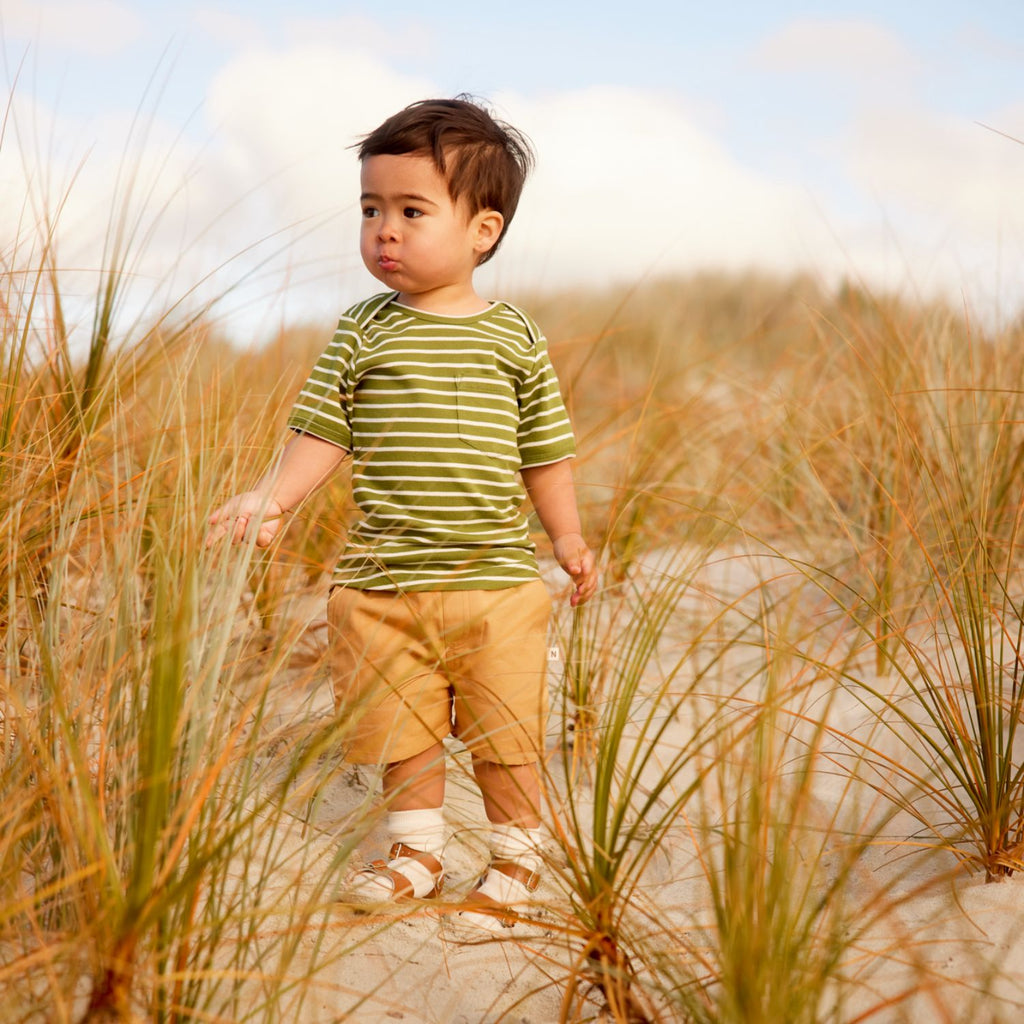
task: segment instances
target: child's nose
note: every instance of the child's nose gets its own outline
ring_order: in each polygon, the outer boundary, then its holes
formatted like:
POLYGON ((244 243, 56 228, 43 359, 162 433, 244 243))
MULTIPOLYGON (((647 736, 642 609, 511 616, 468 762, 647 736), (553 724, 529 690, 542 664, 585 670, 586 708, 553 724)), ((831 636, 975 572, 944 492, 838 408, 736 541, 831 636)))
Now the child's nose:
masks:
POLYGON ((398 232, 397 225, 394 219, 389 217, 381 217, 378 226, 378 237, 382 240, 393 240, 398 238, 398 232))

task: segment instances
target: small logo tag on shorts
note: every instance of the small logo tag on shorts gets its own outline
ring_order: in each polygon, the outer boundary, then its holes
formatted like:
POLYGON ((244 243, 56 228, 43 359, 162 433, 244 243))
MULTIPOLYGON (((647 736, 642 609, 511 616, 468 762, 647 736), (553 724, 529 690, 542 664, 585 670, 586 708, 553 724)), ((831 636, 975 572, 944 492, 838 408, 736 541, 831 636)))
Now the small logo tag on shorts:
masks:
POLYGON ((560 650, 558 646, 550 646, 548 649, 548 653, 547 658, 549 662, 559 662, 561 659, 560 650))

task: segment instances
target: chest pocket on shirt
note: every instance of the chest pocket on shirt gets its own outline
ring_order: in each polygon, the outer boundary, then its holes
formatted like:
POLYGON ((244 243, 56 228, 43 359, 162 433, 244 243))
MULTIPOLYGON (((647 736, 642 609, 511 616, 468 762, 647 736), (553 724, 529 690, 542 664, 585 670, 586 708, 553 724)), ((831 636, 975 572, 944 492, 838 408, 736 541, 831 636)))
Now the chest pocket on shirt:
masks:
POLYGON ((456 376, 458 432, 460 440, 476 450, 492 454, 514 455, 517 450, 518 407, 514 390, 510 382, 502 376, 491 377, 478 373, 466 373, 456 376))

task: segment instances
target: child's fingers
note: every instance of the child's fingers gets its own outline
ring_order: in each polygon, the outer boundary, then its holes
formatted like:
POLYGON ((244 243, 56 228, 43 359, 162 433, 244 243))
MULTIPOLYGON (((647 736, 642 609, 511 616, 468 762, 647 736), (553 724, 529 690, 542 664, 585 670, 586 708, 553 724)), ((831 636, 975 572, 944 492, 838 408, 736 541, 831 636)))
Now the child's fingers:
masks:
MULTIPOLYGON (((206 535, 205 542, 206 547, 211 547, 227 536, 230 544, 242 544, 250 534, 250 529, 254 528, 252 511, 239 511, 230 503, 211 514, 208 520, 210 527, 206 535)), ((278 532, 281 517, 278 515, 262 519, 256 533, 255 542, 257 547, 264 548, 269 546, 278 532)))
POLYGON ((239 543, 244 537, 248 524, 249 516, 232 516, 223 510, 218 510, 208 520, 211 528, 207 532, 205 539, 205 546, 209 548, 220 542, 224 538, 230 536, 230 543, 239 543))
POLYGON ((249 525, 249 515, 237 515, 234 521, 233 538, 233 542, 237 544, 243 541, 249 525))
POLYGON ((597 590, 597 576, 594 557, 589 548, 584 544, 566 559, 563 566, 576 587, 570 597, 570 605, 574 607, 589 600, 597 590))
POLYGON ((228 528, 224 522, 224 517, 220 509, 208 518, 209 528, 205 537, 205 547, 210 548, 228 534, 228 528))

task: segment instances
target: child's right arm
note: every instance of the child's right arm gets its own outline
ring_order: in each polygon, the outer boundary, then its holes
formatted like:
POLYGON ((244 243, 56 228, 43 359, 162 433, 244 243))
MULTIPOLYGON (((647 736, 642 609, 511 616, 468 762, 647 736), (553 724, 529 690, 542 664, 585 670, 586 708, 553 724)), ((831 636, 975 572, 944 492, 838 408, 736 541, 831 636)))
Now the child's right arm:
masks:
POLYGON ((239 543, 245 539, 253 519, 259 522, 255 542, 258 547, 268 547, 280 528, 283 514, 296 506, 323 482, 340 464, 348 453, 344 448, 309 434, 296 434, 287 443, 279 459, 252 490, 233 497, 210 516, 206 544, 208 548, 225 536, 230 536, 231 543, 239 543))

